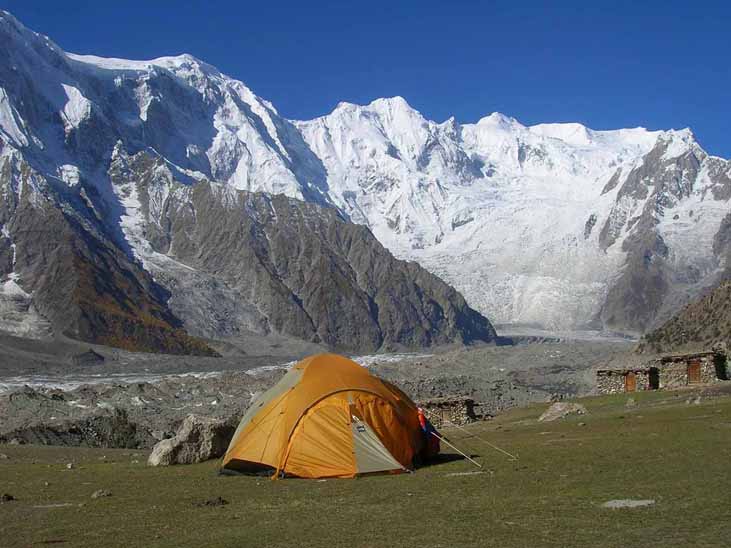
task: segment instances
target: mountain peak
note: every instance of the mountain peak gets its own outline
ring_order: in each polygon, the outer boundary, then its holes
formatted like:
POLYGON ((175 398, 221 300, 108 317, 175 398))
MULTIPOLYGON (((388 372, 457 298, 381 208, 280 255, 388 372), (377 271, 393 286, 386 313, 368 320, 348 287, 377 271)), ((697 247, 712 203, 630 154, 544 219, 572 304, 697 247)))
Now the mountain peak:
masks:
POLYGON ((523 128, 524 126, 516 119, 498 112, 494 112, 489 115, 482 118, 477 122, 477 126, 491 126, 500 128, 506 130, 517 128, 523 128))
POLYGON ((678 130, 672 129, 663 132, 665 137, 669 139, 679 139, 689 143, 695 141, 695 135, 690 127, 686 127, 678 130))
POLYGON ((529 127, 530 131, 542 136, 558 139, 566 143, 578 146, 584 146, 593 144, 594 140, 594 132, 582 124, 578 123, 549 123, 536 125, 529 127))
POLYGON ((661 132, 658 136, 657 141, 658 145, 665 147, 664 157, 669 159, 681 156, 687 152, 695 149, 700 148, 691 129, 687 127, 679 130, 673 129, 661 132))
POLYGON ((423 116, 415 109, 401 96, 396 96, 392 97, 375 99, 366 105, 362 105, 344 101, 338 103, 334 110, 328 115, 323 118, 340 113, 350 113, 369 112, 376 113, 380 116, 391 118, 401 117, 416 118, 423 122, 423 116))
POLYGON ((15 31, 18 32, 27 31, 28 29, 9 12, 5 10, 0 9, 0 22, 6 25, 12 26, 15 31))
POLYGON ((415 109, 401 96, 386 98, 380 98, 373 101, 368 105, 368 109, 377 113, 382 117, 389 119, 401 126, 405 123, 410 126, 413 124, 420 125, 427 123, 425 119, 420 112, 415 109))
POLYGON ((402 96, 394 96, 392 97, 379 98, 372 101, 368 106, 375 107, 381 107, 383 106, 394 109, 401 109, 414 110, 402 96))
POLYGON ((3 41, 3 54, 7 55, 13 47, 23 47, 28 48, 30 43, 42 44, 57 53, 63 54, 63 50, 57 45, 47 36, 33 31, 25 26, 8 11, 0 10, 0 35, 7 35, 7 39, 10 43, 3 41))
POLYGON ((334 110, 349 109, 365 109, 363 108, 373 109, 414 110, 402 96, 394 96, 374 99, 366 105, 346 101, 342 101, 338 103, 334 110))

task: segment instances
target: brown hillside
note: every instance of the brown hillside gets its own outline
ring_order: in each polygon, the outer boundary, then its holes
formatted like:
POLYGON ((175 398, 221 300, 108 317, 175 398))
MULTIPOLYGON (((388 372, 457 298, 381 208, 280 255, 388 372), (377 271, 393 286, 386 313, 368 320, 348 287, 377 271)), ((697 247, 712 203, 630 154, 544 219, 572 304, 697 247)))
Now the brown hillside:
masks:
POLYGON ((731 340, 731 280, 725 279, 715 289, 703 297, 689 304, 673 317, 657 329, 646 334, 640 342, 638 348, 638 352, 667 352, 683 349, 708 348, 720 344, 728 344, 731 340))

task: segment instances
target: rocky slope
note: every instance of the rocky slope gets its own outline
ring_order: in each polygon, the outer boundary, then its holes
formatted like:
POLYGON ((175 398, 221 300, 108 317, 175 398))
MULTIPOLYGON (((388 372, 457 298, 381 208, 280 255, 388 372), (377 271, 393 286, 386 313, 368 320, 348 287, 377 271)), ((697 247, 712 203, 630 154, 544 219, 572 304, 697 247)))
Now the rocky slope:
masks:
POLYGON ((638 346, 638 352, 650 352, 661 353, 691 350, 708 350, 716 346, 731 346, 731 281, 724 279, 717 287, 701 298, 694 301, 687 305, 669 320, 656 329, 646 334, 641 340, 638 346))
POLYGON ((190 332, 218 339, 244 330, 284 333, 339 349, 360 351, 493 341, 496 333, 485 318, 468 307, 460 294, 417 264, 397 260, 362 226, 346 221, 336 210, 278 195, 251 193, 204 181, 189 186, 175 181, 164 160, 143 151, 131 157, 115 148, 109 173, 116 193, 134 197, 139 205, 136 216, 122 222, 129 243, 148 269, 173 293, 169 304, 190 332))
POLYGON ((55 192, 47 179, 34 170, 15 153, 4 154, 0 147, 0 223, 2 227, 0 250, 5 259, 0 267, 0 273, 6 281, 1 287, 0 303, 13 302, 34 313, 26 315, 24 335, 43 335, 49 332, 88 341, 135 350, 216 355, 204 342, 188 335, 166 305, 167 293, 140 265, 131 260, 110 237, 84 194, 77 196, 63 196, 55 192))
POLYGON ((0 394, 0 409, 3 418, 0 422, 0 443, 16 442, 32 444, 113 447, 151 447, 157 442, 173 435, 187 414, 200 412, 203 416, 235 420, 245 412, 253 394, 264 390, 278 379, 282 372, 275 371, 259 376, 229 373, 201 380, 194 377, 170 378, 157 383, 113 384, 86 385, 69 391, 27 387, 0 394))
MULTIPOLYGON (((213 181, 222 201, 238 194, 223 189, 283 195, 338 210, 342 217, 367 227, 397 258, 415 260, 462 292, 468 304, 502 324, 526 324, 554 330, 591 329, 639 333, 665 320, 690 299, 716 284, 727 265, 727 216, 731 189, 731 163, 704 153, 689 130, 651 131, 640 128, 598 132, 577 124, 545 124, 529 127, 496 112, 474 124, 429 121, 400 98, 380 99, 364 106, 341 103, 331 114, 309 121, 289 121, 244 85, 189 55, 136 62, 65 53, 49 39, 27 29, 5 11, 0 15, 0 37, 7 53, 0 58, 0 154, 26 163, 59 196, 58 203, 78 203, 74 211, 87 209, 122 253, 154 278, 162 289, 146 308, 164 301, 195 332, 209 336, 246 326, 264 329, 280 322, 259 310, 258 295, 242 300, 235 281, 219 281, 217 271, 232 275, 212 254, 192 268, 169 250, 169 215, 157 210, 174 203, 182 212, 198 185, 213 181), (118 165, 122 156, 135 158, 142 151, 155 160, 159 175, 177 182, 170 200, 165 184, 151 197, 150 218, 135 189, 145 166, 124 175, 118 165), (220 314, 205 304, 220 299, 220 314)), ((9 278, 3 325, 19 333, 48 330, 44 313, 18 295, 25 281, 9 278)), ((356 336, 362 341, 392 340, 368 320, 356 336)), ((313 325, 294 329, 320 336, 337 328, 313 325)), ((408 334, 407 340, 425 340, 425 334, 408 334)), ((293 295, 302 290, 285 284, 293 295)))

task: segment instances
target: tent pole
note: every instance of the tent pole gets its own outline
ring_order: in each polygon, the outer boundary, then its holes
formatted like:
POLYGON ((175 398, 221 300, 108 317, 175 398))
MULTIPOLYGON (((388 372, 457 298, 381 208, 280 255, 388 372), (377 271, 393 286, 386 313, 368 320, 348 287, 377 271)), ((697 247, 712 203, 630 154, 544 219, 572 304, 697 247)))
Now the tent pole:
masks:
POLYGON ((463 456, 478 467, 482 469, 482 465, 477 462, 463 452, 448 441, 444 438, 438 435, 434 432, 430 432, 431 434, 442 442, 443 442, 463 456))

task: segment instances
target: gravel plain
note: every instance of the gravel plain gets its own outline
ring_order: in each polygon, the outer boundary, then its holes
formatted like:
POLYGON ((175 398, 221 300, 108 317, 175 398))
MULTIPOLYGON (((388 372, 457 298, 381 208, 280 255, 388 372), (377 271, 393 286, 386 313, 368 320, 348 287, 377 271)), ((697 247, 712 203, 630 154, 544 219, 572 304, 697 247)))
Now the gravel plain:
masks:
MULTIPOLYGON (((307 355, 324 350, 318 346, 280 337, 251 337, 217 345, 222 358, 208 358, 131 353, 67 341, 39 342, 5 336, 0 337, 0 442, 103 446, 148 447, 172 434, 189 413, 226 418, 241 416, 256 395, 276 382, 290 365, 307 355)), ((489 417, 511 407, 591 393, 595 368, 637 359, 630 341, 613 340, 517 339, 514 345, 441 348, 417 353, 383 354, 353 357, 376 374, 392 381, 416 400, 456 396, 475 399, 478 413, 489 417)))

